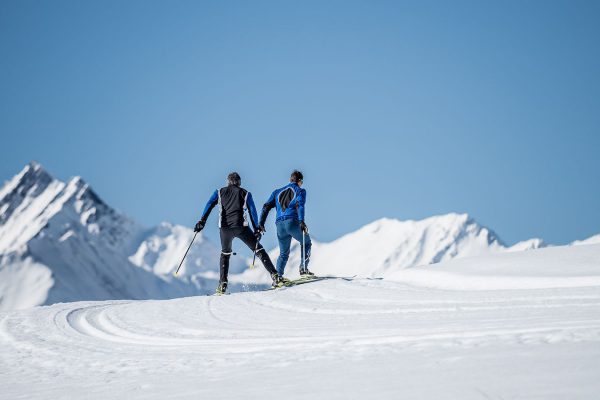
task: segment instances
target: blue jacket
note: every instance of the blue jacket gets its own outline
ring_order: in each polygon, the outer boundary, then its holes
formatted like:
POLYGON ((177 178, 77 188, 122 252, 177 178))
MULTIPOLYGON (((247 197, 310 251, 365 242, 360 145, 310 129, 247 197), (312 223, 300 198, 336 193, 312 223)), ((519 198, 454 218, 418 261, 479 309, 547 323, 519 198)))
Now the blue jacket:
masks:
POLYGON ((287 219, 295 219, 304 222, 305 214, 306 190, 301 188, 295 183, 293 182, 272 192, 269 198, 263 206, 259 223, 261 227, 265 224, 268 214, 272 208, 276 207, 276 221, 281 221, 287 219))

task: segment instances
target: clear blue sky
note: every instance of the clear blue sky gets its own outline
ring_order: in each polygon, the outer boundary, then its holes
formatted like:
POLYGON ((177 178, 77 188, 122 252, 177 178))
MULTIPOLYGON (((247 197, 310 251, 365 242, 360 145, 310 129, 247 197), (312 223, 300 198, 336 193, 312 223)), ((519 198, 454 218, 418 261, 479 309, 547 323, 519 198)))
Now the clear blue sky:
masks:
MULTIPOLYGON (((165 220, 193 226, 210 192, 223 183, 227 172, 237 170, 260 204, 274 187, 284 184, 293 168, 303 169, 308 192, 307 221, 316 239, 330 240, 381 217, 416 219, 449 212, 467 212, 496 231, 508 244, 539 235, 551 243, 562 243, 600 233, 600 2, 596 1, 296 1, 5 1, 0 2, 0 180, 8 179, 34 158, 60 179, 81 174, 108 203, 148 225, 165 220)), ((213 215, 209 236, 216 237, 216 224, 213 215)))

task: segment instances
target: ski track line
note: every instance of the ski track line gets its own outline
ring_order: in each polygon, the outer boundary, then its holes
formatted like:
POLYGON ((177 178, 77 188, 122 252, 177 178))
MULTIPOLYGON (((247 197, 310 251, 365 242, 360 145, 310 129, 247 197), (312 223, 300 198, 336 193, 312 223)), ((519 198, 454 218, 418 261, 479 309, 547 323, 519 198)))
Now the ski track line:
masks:
POLYGON ((142 335, 120 327, 114 324, 106 314, 107 309, 112 308, 109 304, 108 306, 97 306, 78 308, 70 311, 66 317, 69 327, 84 336, 101 341, 114 342, 132 345, 153 346, 185 346, 204 345, 212 341, 211 340, 201 339, 192 339, 180 337, 176 338, 151 335, 142 335))
MULTIPOLYGON (((41 353, 47 356, 55 356, 60 354, 60 352, 54 350, 50 345, 52 342, 50 338, 43 342, 44 346, 37 345, 34 341, 25 339, 23 333, 19 331, 24 329, 24 324, 30 322, 29 318, 25 318, 21 316, 14 317, 16 316, 6 315, 0 322, 0 343, 4 342, 20 351, 23 351, 31 355, 35 354, 38 355, 41 353), (10 321, 15 325, 13 331, 9 326, 10 321)), ((27 332, 29 336, 37 334, 38 332, 31 333, 27 332)))
MULTIPOLYGON (((105 313, 106 309, 111 309, 111 305, 101 306, 80 307, 69 311, 66 317, 68 326, 73 330, 86 337, 100 341, 139 346, 168 347, 188 347, 206 354, 214 354, 249 353, 268 350, 279 350, 286 351, 294 347, 302 348, 308 343, 314 344, 315 337, 311 335, 306 335, 299 337, 271 337, 264 335, 258 338, 239 337, 235 338, 199 338, 195 339, 179 338, 169 338, 136 334, 116 326, 112 323, 105 313)), ((330 335, 322 338, 330 340, 330 335)), ((343 336, 342 340, 347 340, 348 336, 343 336)), ((316 347, 326 347, 325 343, 316 347)))
POLYGON ((31 380, 48 379, 61 375, 73 375, 71 368, 71 363, 80 361, 81 351, 89 351, 89 347, 72 340, 73 336, 56 336, 56 333, 63 333, 56 322, 60 320, 56 317, 69 309, 62 308, 40 320, 32 317, 31 315, 19 316, 9 315, 0 322, 0 345, 6 344, 15 350, 6 354, 12 359, 10 370, 18 375, 31 376, 31 380), (75 354, 77 358, 73 359, 73 351, 76 347, 80 351, 75 354), (13 323, 12 330, 9 326, 9 321, 13 323), (68 358, 72 361, 67 362, 68 358))
POLYGON ((67 320, 71 328, 83 334, 96 339, 107 341, 111 341, 129 344, 154 345, 167 345, 178 344, 178 342, 187 343, 187 340, 181 339, 175 342, 166 338, 137 334, 119 327, 112 323, 106 314, 106 310, 111 306, 100 306, 96 307, 91 307, 73 310, 67 316, 67 320))

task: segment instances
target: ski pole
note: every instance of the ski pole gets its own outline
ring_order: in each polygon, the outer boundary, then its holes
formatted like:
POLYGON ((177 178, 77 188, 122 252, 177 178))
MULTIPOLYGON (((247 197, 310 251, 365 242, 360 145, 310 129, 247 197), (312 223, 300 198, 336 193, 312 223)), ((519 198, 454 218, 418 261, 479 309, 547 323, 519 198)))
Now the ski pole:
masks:
POLYGON ((258 244, 258 240, 254 250, 253 260, 251 265, 250 267, 251 269, 255 268, 256 252, 257 252, 258 244))
POLYGON ((255 268, 255 265, 256 255, 259 244, 260 237, 257 237, 257 240, 254 251, 253 259, 252 263, 250 267, 251 269, 255 268))
POLYGON ((302 255, 303 259, 302 260, 303 266, 303 270, 306 271, 307 270, 306 265, 306 257, 305 238, 305 234, 308 233, 308 229, 305 225, 306 231, 306 233, 304 229, 302 229, 302 255))
POLYGON ((303 262, 303 269, 306 273, 306 258, 305 239, 305 233, 303 229, 302 232, 302 244, 303 262))
POLYGON ((195 233, 192 240, 185 253, 177 269, 174 274, 174 276, 177 276, 180 269, 191 247, 198 233, 199 232, 195 232, 195 233))

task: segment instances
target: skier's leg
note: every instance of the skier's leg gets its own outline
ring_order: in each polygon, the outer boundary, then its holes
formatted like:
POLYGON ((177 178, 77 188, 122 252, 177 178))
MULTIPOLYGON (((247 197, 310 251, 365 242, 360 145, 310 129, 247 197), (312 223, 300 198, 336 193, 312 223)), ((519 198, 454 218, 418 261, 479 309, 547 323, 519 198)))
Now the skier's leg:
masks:
POLYGON ((301 254, 300 267, 301 271, 304 268, 308 269, 308 263, 309 265, 312 244, 310 236, 308 233, 304 234, 304 241, 302 235, 303 236, 302 230, 300 226, 300 222, 296 220, 291 220, 289 232, 295 240, 297 240, 301 244, 301 254), (305 262, 303 256, 307 257, 305 262), (303 241, 304 243, 304 250, 302 246, 303 241))
POLYGON ((287 222, 290 220, 284 220, 276 223, 277 229, 277 233, 279 244, 280 254, 277 260, 277 273, 281 276, 283 276, 286 264, 288 260, 289 256, 290 249, 292 236, 288 233, 287 228, 287 222))
POLYGON ((245 227, 237 237, 240 239, 252 250, 256 249, 256 253, 258 258, 259 258, 270 275, 277 274, 277 272, 271 260, 263 246, 259 242, 257 248, 257 241, 256 237, 253 233, 249 227, 245 227))
POLYGON ((232 242, 235 236, 235 231, 230 228, 221 228, 220 231, 221 246, 222 248, 220 259, 220 277, 219 288, 226 289, 228 278, 229 263, 232 253, 232 242))

